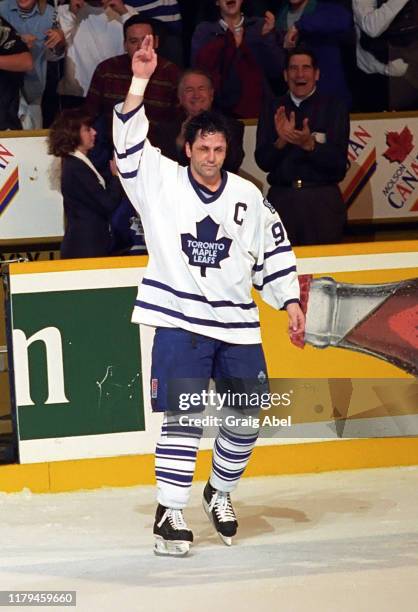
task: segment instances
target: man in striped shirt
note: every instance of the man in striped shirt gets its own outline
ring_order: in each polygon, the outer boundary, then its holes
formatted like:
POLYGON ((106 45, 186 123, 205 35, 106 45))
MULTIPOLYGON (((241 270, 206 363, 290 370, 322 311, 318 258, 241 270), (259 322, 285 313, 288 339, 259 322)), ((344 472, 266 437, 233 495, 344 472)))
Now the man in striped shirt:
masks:
MULTIPOLYGON (((131 16, 124 24, 124 41, 126 52, 125 54, 110 58, 100 63, 94 72, 85 103, 86 110, 94 117, 104 114, 109 135, 111 134, 112 115, 114 105, 124 99, 128 91, 132 76, 131 61, 136 50, 140 48, 145 35, 153 35, 154 47, 158 47, 158 36, 154 29, 159 26, 152 20, 139 14, 131 16)), ((157 66, 146 92, 144 102, 147 114, 152 127, 155 123, 172 121, 176 117, 178 105, 177 94, 177 85, 181 72, 177 66, 167 59, 158 54, 157 59, 157 66)))
POLYGON ((177 0, 133 0, 132 4, 143 17, 160 20, 165 24, 170 31, 180 34, 181 32, 181 17, 177 0))

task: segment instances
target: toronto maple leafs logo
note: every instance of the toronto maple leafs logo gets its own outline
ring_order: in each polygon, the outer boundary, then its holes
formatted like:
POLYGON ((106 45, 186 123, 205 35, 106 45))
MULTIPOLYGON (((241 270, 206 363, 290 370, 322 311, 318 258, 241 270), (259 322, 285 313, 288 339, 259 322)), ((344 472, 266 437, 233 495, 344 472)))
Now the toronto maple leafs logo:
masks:
POLYGON ((400 132, 387 132, 386 143, 389 147, 382 155, 391 162, 403 163, 406 158, 413 149, 413 135, 407 126, 400 132))
POLYGON ((228 257, 232 239, 224 238, 217 239, 219 225, 212 220, 210 216, 206 216, 202 221, 196 223, 196 237, 189 233, 185 234, 181 234, 182 249, 189 259, 189 265, 200 267, 201 276, 206 276, 206 268, 220 268, 220 262, 228 257))

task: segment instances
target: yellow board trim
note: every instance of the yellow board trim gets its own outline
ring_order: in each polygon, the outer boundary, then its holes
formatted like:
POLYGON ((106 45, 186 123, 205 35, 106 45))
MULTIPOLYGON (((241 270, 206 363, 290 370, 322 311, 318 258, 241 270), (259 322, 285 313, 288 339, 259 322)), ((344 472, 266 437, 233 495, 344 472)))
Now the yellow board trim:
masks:
POLYGON ((56 260, 18 263, 10 264, 9 269, 10 275, 27 274, 35 274, 49 272, 61 272, 89 270, 110 269, 130 268, 145 267, 148 261, 148 256, 130 256, 128 257, 88 258, 56 260))
MULTIPOLYGON (((418 438, 386 438, 378 439, 338 440, 334 441, 256 447, 245 475, 246 477, 325 472, 329 471, 398 466, 418 465, 418 438)), ((26 488, 35 493, 52 493, 104 487, 118 487, 154 484, 154 455, 136 455, 132 456, 65 461, 37 464, 0 466, 0 492, 17 492, 26 488)), ((200 451, 197 462, 195 480, 205 481, 210 471, 211 461, 211 451, 200 451)))
MULTIPOLYGON (((148 256, 130 256, 128 257, 88 258, 30 262, 10 264, 9 269, 10 275, 52 272, 60 272, 84 270, 128 268, 145 267, 148 262, 148 256)), ((301 259, 316 257, 335 257, 351 255, 365 255, 372 254, 414 252, 418 251, 418 240, 413 240, 404 241, 326 245, 321 245, 295 248, 296 257, 301 259)))

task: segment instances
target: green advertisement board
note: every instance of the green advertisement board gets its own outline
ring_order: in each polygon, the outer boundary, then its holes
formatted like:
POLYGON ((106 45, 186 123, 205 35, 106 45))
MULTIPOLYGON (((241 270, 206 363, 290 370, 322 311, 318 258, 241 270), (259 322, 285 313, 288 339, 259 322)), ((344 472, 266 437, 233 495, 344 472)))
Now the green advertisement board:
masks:
POLYGON ((62 355, 50 353, 55 349, 39 339, 27 345, 31 405, 19 405, 18 410, 19 436, 21 440, 41 438, 50 438, 144 430, 144 420, 138 327, 130 322, 131 306, 135 296, 135 288, 110 288, 104 289, 84 290, 15 295, 12 300, 13 327, 24 333, 27 341, 42 329, 55 328, 61 336, 62 355), (68 402, 46 403, 51 395, 51 386, 61 382, 48 379, 48 359, 62 360, 64 395, 68 402))

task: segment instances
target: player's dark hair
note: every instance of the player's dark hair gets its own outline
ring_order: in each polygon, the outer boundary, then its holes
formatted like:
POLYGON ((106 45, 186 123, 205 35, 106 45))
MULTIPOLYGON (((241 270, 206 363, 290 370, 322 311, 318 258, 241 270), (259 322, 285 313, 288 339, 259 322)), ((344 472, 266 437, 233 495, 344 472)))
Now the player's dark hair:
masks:
POLYGON ((141 16, 141 14, 133 14, 123 25, 123 31, 124 39, 126 42, 127 35, 127 31, 131 26, 136 25, 148 25, 152 28, 152 33, 159 36, 163 33, 163 27, 161 23, 154 19, 141 16))
POLYGON ((185 131, 185 142, 192 146, 199 134, 211 134, 220 133, 224 135, 228 147, 230 140, 230 135, 227 123, 224 116, 219 113, 212 111, 204 111, 193 117, 187 123, 185 131))
POLYGON ((287 70, 289 66, 292 57, 298 55, 306 55, 310 57, 312 62, 312 65, 315 70, 318 68, 318 62, 317 57, 313 50, 307 45, 300 44, 295 47, 288 50, 285 57, 285 70, 287 70))
POLYGON ((82 126, 92 127, 93 121, 92 117, 81 108, 66 109, 56 118, 51 126, 48 139, 48 145, 49 153, 58 157, 64 157, 75 151, 81 143, 80 138, 80 130, 82 126))

